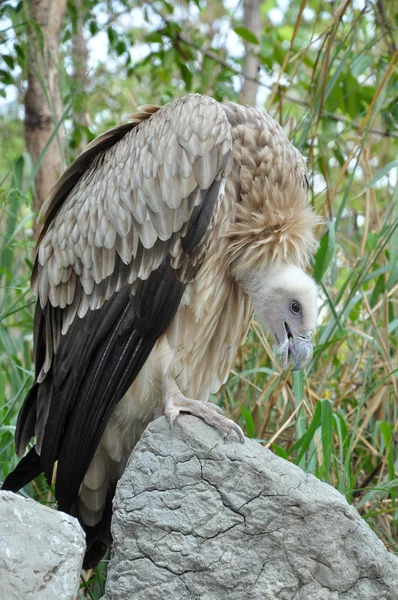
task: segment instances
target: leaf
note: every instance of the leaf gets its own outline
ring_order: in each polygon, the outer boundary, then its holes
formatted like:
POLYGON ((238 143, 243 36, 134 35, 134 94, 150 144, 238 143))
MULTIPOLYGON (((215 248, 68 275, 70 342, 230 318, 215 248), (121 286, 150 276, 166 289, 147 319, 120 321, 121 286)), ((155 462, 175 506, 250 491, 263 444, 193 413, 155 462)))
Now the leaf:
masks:
POLYGON ((340 166, 343 166, 345 162, 345 159, 339 147, 336 145, 334 148, 334 154, 340 166))
POLYGON ((214 74, 214 61, 208 57, 204 56, 201 73, 201 85, 204 92, 202 93, 206 93, 207 88, 214 74))
POLYGON ((162 42, 163 36, 162 38, 162 34, 158 31, 154 31, 150 33, 145 37, 145 41, 148 43, 158 43, 162 42))
POLYGON ((95 20, 93 20, 89 22, 89 30, 92 36, 94 36, 98 33, 99 29, 97 24, 95 20))
POLYGON ((165 0, 162 0, 162 2, 164 6, 169 14, 173 14, 174 8, 173 10, 173 6, 170 3, 165 0))
POLYGON ((359 302, 357 302, 349 313, 349 317, 351 321, 356 322, 358 321, 360 315, 361 309, 361 303, 359 302))
POLYGON ((272 446, 272 451, 278 456, 286 460, 288 459, 288 456, 286 452, 282 447, 278 445, 273 443, 272 446))
POLYGON ((359 197, 360 196, 371 187, 375 185, 380 179, 388 174, 393 168, 398 167, 398 159, 392 161, 379 170, 376 174, 371 180, 355 198, 359 197))
POLYGON ((256 437, 255 436, 255 427, 253 418, 251 414, 246 408, 242 407, 241 408, 241 412, 243 417, 245 421, 246 427, 247 437, 252 438, 256 437))
POLYGON ((77 8, 74 2, 69 2, 68 5, 68 9, 72 18, 73 24, 74 33, 76 33, 76 24, 78 16, 77 8))
POLYGON ((2 55, 2 57, 4 61, 10 69, 13 69, 14 67, 14 59, 9 55, 2 55))
POLYGON ((122 40, 118 40, 115 46, 115 49, 118 56, 120 56, 125 52, 127 51, 127 47, 125 42, 122 40))
POLYGON ((369 302, 371 308, 373 308, 376 304, 380 295, 384 294, 385 290, 385 284, 384 277, 382 274, 377 280, 370 299, 369 302))
POLYGON ((181 71, 182 79, 183 79, 186 86, 187 91, 190 91, 192 87, 192 74, 188 67, 183 63, 181 61, 179 65, 181 71))
POLYGON ((371 66, 373 60, 372 56, 359 55, 352 60, 351 69, 351 75, 355 78, 362 74, 367 68, 371 66))
POLYGON ((14 47, 15 51, 17 55, 21 62, 23 62, 25 59, 25 55, 24 51, 20 45, 16 43, 15 42, 14 47))
POLYGON ((323 399, 320 401, 321 407, 321 424, 322 440, 323 462, 322 466, 323 476, 324 479, 329 480, 332 452, 333 454, 333 441, 332 437, 333 423, 333 419, 332 402, 327 399, 323 399))
POLYGON ((335 237, 335 230, 333 220, 329 224, 329 228, 328 232, 324 235, 320 242, 320 246, 316 255, 314 269, 314 277, 317 283, 320 283, 325 272, 333 256, 336 242, 335 237))
POLYGON ((362 111, 360 100, 360 86, 356 79, 349 74, 347 74, 343 81, 344 96, 344 100, 347 113, 354 119, 360 115, 362 111))
POLYGON ((398 327, 398 318, 395 319, 389 323, 388 328, 388 333, 390 334, 394 332, 398 327))
POLYGON ((393 480, 395 476, 394 458, 394 454, 393 450, 394 446, 392 438, 393 434, 392 432, 393 428, 392 424, 390 424, 384 421, 380 421, 380 430, 382 434, 386 450, 388 449, 387 458, 387 466, 390 480, 393 480))
POLYGON ((116 31, 111 27, 109 27, 107 31, 108 39, 111 45, 113 45, 116 41, 118 37, 118 35, 116 31))
POLYGON ((278 34, 281 40, 284 41, 289 41, 292 39, 293 31, 294 31, 293 26, 289 25, 283 25, 278 28, 278 34))
MULTIPOLYGON (((366 243, 366 250, 371 251, 375 249, 377 244, 378 236, 375 232, 371 232, 367 234, 366 243)), ((368 279, 367 277, 366 282, 368 279)))
POLYGON ((10 85, 14 83, 14 80, 12 76, 8 72, 1 69, 0 70, 0 77, 2 81, 5 85, 10 85))
POLYGON ((301 448, 295 463, 299 464, 305 453, 309 447, 310 443, 314 436, 315 432, 319 426, 321 421, 322 408, 321 403, 318 403, 315 409, 312 420, 309 427, 306 432, 294 446, 296 450, 299 446, 301 448))
POLYGON ((248 29, 242 26, 238 26, 234 28, 235 33, 240 37, 246 41, 250 43, 258 45, 259 43, 257 36, 251 31, 248 29))

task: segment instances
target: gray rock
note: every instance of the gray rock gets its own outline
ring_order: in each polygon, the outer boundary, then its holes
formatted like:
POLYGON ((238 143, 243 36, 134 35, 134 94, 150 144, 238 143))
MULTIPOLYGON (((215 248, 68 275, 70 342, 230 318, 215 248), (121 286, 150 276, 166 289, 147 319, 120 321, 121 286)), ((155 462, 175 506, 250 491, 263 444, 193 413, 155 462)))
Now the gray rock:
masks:
POLYGON ((42 505, 30 499, 26 499, 14 493, 0 491, 0 598, 6 600, 76 600, 79 586, 81 568, 85 550, 85 535, 78 522, 75 518, 42 505))
POLYGON ((388 552, 383 544, 338 491, 261 447, 258 443, 248 440, 243 444, 233 440, 223 441, 219 433, 195 417, 184 415, 179 417, 171 432, 165 418, 158 419, 147 428, 131 457, 127 469, 119 483, 114 503, 113 532, 114 541, 104 600, 263 600, 398 600, 398 558, 388 552))

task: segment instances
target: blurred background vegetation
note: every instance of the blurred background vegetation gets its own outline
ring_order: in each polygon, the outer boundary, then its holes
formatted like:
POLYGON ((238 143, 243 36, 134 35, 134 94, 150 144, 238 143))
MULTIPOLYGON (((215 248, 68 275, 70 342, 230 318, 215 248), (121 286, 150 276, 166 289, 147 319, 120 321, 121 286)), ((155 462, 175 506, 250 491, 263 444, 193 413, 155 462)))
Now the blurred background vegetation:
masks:
MULTIPOLYGON (((248 436, 256 438, 280 455, 341 490, 393 552, 398 552, 397 422, 398 240, 398 92, 397 47, 398 5, 388 0, 127 0, 54 0, 16 1, 1 2, 0 43, 0 480, 16 465, 13 443, 17 412, 32 381, 32 319, 34 300, 29 287, 35 233, 35 215, 46 193, 66 165, 99 133, 123 121, 143 103, 163 104, 190 91, 258 106, 277 119, 306 158, 311 176, 310 201, 326 221, 319 231, 321 243, 312 268, 320 289, 320 313, 314 360, 305 373, 283 373, 269 341, 255 322, 245 346, 240 350, 231 376, 215 400, 244 428, 248 436)), ((80 598, 98 598, 102 595, 105 564, 83 577, 80 598)), ((43 479, 26 487, 24 493, 45 503, 54 500, 43 479)))

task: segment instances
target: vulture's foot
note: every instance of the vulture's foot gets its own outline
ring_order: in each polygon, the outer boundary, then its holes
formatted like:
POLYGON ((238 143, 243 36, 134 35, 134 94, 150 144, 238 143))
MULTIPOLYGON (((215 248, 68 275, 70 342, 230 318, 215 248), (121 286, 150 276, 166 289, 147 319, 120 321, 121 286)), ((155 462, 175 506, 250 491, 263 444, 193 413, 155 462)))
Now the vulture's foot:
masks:
POLYGON ((184 396, 173 379, 169 378, 165 381, 164 388, 164 413, 170 424, 172 426, 180 412, 188 412, 202 419, 208 424, 221 431, 226 438, 232 431, 236 434, 241 442, 244 443, 244 435, 240 427, 232 420, 224 416, 222 409, 210 402, 205 402, 188 398, 184 396))

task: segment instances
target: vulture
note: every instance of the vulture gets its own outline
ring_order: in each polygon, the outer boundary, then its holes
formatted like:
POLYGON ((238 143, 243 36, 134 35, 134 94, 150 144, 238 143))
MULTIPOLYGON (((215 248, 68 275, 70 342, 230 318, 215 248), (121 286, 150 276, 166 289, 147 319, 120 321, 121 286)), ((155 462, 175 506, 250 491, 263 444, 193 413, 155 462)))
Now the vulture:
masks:
POLYGON ((61 176, 43 206, 43 227, 38 241, 31 286, 37 297, 34 321, 35 380, 19 413, 14 444, 21 460, 2 487, 15 492, 43 472, 49 483, 55 478, 55 494, 59 509, 79 518, 87 536, 86 568, 96 564, 110 545, 110 516, 115 486, 134 447, 148 423, 163 413, 172 425, 180 412, 191 412, 219 430, 222 435, 243 438, 242 430, 208 399, 227 379, 237 350, 244 341, 254 313, 277 343, 283 367, 303 368, 312 358, 312 331, 316 323, 317 286, 304 269, 317 245, 313 229, 320 221, 307 203, 308 181, 305 160, 287 138, 282 128, 266 113, 229 102, 220 103, 204 95, 190 94, 161 107, 145 105, 125 123, 96 138, 61 176), (35 444, 24 454, 33 436, 35 444))

